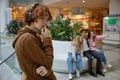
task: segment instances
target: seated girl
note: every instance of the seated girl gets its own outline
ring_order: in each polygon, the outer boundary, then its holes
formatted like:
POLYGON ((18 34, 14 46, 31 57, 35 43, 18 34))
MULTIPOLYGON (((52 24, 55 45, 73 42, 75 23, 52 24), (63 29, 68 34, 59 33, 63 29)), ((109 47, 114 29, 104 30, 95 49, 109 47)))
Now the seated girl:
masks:
MULTIPOLYGON (((99 58, 100 56, 103 63, 103 72, 106 72, 107 71, 106 68, 107 61, 105 56, 103 52, 103 51, 100 50, 96 48, 96 42, 97 40, 101 40, 106 37, 108 36, 106 35, 96 35, 96 37, 93 31, 89 31, 88 33, 88 37, 87 38, 88 44, 91 50, 92 50, 99 55, 99 58)), ((109 66, 111 66, 110 64, 109 66)))
POLYGON ((82 41, 81 36, 77 36, 71 43, 71 51, 68 53, 67 64, 69 75, 68 74, 69 79, 72 79, 73 78, 72 73, 74 73, 73 65, 74 61, 76 65, 76 76, 79 77, 80 77, 80 73, 83 69, 82 63, 82 59, 80 55, 81 53, 81 43, 82 41))

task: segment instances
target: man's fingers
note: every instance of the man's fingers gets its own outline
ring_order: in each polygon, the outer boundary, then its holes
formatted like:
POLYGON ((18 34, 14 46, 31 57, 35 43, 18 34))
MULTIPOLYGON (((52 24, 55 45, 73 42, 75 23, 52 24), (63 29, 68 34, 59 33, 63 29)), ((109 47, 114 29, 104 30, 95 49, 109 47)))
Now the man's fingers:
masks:
POLYGON ((47 71, 45 67, 42 66, 36 69, 36 73, 40 75, 41 76, 45 76, 47 73, 47 71))
POLYGON ((40 70, 40 76, 45 76, 47 73, 47 69, 46 71, 45 67, 41 67, 40 70))
POLYGON ((47 73, 46 69, 45 71, 44 69, 40 74, 40 76, 45 76, 47 73))

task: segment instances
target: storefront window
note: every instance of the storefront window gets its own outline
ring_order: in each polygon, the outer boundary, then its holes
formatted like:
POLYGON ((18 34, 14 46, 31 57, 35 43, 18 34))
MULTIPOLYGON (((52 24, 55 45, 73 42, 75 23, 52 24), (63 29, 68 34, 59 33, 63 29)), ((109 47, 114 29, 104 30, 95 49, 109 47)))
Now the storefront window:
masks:
POLYGON ((44 1, 42 0, 10 0, 10 4, 9 4, 12 11, 12 18, 13 20, 20 19, 21 21, 22 17, 22 16, 25 11, 31 4, 36 3, 42 3, 44 1))

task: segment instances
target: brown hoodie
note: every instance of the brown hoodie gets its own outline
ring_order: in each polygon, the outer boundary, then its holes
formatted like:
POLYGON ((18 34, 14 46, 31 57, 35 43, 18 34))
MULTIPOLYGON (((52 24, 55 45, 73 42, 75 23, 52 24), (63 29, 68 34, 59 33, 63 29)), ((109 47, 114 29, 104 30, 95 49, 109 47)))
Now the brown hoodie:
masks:
POLYGON ((17 57, 20 67, 25 74, 26 74, 27 78, 27 80, 56 80, 55 74, 54 76, 52 69, 53 59, 53 51, 52 42, 50 38, 47 38, 49 37, 43 39, 43 43, 40 37, 36 35, 36 32, 26 27, 24 27, 20 30, 19 31, 16 37, 16 38, 13 43, 13 48, 14 46, 17 57), (47 74, 43 77, 39 76, 41 75, 36 74, 36 69, 41 66, 43 66, 47 69, 48 73, 49 74, 47 74))

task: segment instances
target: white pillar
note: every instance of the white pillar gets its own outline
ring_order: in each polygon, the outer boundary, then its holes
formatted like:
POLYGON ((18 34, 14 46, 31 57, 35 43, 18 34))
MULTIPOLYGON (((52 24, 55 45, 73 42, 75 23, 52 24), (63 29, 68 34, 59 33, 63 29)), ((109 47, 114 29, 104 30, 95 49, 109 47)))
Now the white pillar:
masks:
POLYGON ((109 12, 110 16, 112 14, 120 14, 120 0, 110 0, 109 8, 109 12))
POLYGON ((9 0, 0 0, 0 32, 3 32, 6 26, 6 11, 8 7, 9 9, 9 0))

